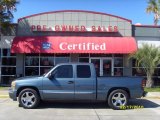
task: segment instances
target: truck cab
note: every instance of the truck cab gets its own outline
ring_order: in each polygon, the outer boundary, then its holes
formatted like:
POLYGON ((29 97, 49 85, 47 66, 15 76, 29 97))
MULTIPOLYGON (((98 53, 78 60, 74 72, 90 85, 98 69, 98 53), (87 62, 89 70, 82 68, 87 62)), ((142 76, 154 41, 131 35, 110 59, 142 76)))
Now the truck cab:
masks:
POLYGON ((74 63, 76 64, 70 63, 72 64, 66 63, 68 64, 60 64, 58 65, 53 69, 47 73, 43 79, 43 98, 45 99, 64 100, 95 100, 96 98, 96 76, 95 69, 93 65, 94 64, 82 63, 74 63))

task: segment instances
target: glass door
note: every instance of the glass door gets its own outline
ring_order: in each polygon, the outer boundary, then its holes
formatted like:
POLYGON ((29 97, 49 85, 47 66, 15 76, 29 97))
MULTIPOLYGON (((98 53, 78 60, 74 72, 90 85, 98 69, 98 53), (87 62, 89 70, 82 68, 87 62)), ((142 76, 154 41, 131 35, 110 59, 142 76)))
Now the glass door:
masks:
POLYGON ((112 60, 114 59, 110 58, 90 58, 90 63, 93 63, 95 66, 97 76, 113 76, 113 65, 112 62, 113 64, 112 60))
POLYGON ((100 76, 100 64, 101 66, 100 62, 101 64, 100 60, 101 62, 100 58, 91 58, 90 61, 90 63, 93 63, 95 65, 96 73, 97 76, 100 76))
POLYGON ((102 59, 102 70, 103 76, 112 76, 113 75, 112 72, 113 74, 112 70, 113 72, 112 67, 113 69, 112 65, 113 67, 112 63, 112 59, 102 59))

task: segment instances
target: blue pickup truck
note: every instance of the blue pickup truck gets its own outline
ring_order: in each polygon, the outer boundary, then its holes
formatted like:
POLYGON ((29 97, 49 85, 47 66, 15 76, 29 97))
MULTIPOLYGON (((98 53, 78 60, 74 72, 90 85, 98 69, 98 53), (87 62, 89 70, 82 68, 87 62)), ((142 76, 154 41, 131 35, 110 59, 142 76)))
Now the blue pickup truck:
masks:
POLYGON ((61 64, 58 64, 47 73, 45 75, 37 77, 27 77, 19 78, 12 82, 11 87, 9 90, 9 95, 13 100, 17 100, 18 97, 19 104, 25 108, 29 109, 37 107, 41 100, 42 101, 54 100, 58 101, 60 100, 69 101, 89 101, 87 102, 96 101, 102 101, 106 101, 111 108, 116 109, 120 109, 121 106, 123 106, 127 105, 129 99, 136 98, 140 98, 143 94, 144 81, 139 77, 97 77, 96 75, 96 71, 94 65, 91 63, 65 63, 61 64))

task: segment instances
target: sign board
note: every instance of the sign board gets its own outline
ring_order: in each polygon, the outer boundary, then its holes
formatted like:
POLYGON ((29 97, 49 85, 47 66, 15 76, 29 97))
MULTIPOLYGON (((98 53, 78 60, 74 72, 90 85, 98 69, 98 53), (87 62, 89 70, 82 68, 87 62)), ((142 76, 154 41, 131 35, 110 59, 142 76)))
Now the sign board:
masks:
POLYGON ((75 25, 57 25, 53 26, 41 25, 31 25, 31 31, 50 31, 61 32, 59 31, 66 32, 118 32, 118 27, 116 26, 91 26, 87 28, 86 26, 82 25, 81 26, 77 25, 73 26, 75 25))

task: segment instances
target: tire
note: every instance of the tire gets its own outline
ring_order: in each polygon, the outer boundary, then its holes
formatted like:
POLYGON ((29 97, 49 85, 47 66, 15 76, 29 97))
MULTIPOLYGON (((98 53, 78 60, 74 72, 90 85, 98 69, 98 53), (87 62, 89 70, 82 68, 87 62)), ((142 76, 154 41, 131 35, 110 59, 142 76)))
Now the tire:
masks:
POLYGON ((33 90, 35 89, 25 88, 27 89, 23 89, 20 93, 18 97, 19 105, 23 107, 23 108, 30 109, 36 108, 39 104, 40 102, 40 97, 37 92, 38 91, 33 90))
POLYGON ((125 91, 121 89, 119 89, 112 91, 109 95, 108 100, 108 104, 112 109, 117 110, 122 110, 122 107, 127 105, 128 103, 128 93, 125 91))

